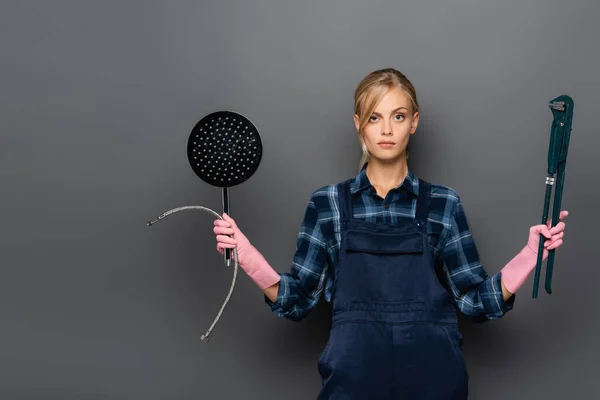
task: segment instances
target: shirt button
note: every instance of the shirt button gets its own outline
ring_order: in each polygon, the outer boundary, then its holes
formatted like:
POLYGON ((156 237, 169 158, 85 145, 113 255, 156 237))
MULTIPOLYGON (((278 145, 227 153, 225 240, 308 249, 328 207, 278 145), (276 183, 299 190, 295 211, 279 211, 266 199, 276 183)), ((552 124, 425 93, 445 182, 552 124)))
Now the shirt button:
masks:
POLYGON ((389 208, 389 204, 385 203, 387 204, 384 204, 384 208, 388 209, 389 208))

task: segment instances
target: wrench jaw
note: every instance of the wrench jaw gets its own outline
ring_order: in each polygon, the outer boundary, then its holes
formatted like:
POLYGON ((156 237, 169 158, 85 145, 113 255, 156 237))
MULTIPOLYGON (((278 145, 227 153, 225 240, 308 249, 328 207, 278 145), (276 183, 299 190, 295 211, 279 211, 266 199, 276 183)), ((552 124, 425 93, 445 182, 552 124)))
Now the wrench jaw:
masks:
POLYGON ((574 104, 573 99, 569 96, 565 94, 556 97, 548 102, 550 107, 550 108, 554 108, 558 111, 563 112, 568 108, 572 109, 574 104))
POLYGON ((565 110, 565 102, 563 101, 552 101, 550 102, 549 103, 549 107, 552 109, 560 112, 564 112, 565 110))

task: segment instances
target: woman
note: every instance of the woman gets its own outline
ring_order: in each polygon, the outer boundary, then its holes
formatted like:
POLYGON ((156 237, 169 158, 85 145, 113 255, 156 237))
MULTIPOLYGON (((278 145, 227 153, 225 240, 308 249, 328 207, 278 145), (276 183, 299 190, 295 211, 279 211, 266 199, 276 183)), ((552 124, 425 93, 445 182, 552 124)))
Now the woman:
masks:
MULTIPOLYGON (((544 225, 531 226, 527 243, 518 254, 495 275, 489 277, 481 265, 460 198, 452 188, 427 182, 416 177, 407 164, 409 139, 416 131, 419 120, 419 108, 414 87, 402 73, 391 68, 372 72, 356 88, 354 120, 363 150, 360 172, 349 180, 320 188, 312 193, 298 238, 293 264, 290 273, 277 273, 244 235, 229 216, 216 220, 214 229, 218 252, 237 246, 239 264, 265 294, 265 301, 278 316, 300 321, 316 305, 322 294, 328 302, 333 301, 333 319, 329 340, 317 364, 324 384, 319 399, 467 399, 468 377, 461 351, 462 337, 458 329, 455 306, 463 313, 480 321, 499 318, 512 309, 515 293, 535 268, 540 233, 546 237, 543 258, 563 243, 565 223, 561 222, 551 229, 544 225)), ((569 213, 562 211, 561 220, 569 213)))

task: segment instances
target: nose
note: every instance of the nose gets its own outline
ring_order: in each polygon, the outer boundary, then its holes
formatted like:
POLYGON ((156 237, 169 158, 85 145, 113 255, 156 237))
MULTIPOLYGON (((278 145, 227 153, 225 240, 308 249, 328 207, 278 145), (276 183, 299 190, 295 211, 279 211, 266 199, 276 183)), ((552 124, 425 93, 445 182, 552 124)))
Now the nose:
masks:
POLYGON ((382 132, 382 135, 388 136, 393 134, 391 121, 384 119, 383 120, 382 132))

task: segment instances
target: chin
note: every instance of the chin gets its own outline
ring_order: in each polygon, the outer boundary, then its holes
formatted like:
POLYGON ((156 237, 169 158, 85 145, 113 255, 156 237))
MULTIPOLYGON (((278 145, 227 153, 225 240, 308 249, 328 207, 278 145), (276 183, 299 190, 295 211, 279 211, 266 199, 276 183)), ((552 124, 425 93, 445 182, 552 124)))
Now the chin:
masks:
POLYGON ((387 164, 389 163, 393 163, 402 161, 405 157, 403 152, 402 154, 398 154, 392 155, 389 154, 383 155, 372 154, 372 159, 377 161, 378 162, 387 164))

